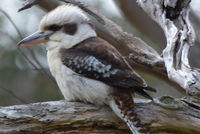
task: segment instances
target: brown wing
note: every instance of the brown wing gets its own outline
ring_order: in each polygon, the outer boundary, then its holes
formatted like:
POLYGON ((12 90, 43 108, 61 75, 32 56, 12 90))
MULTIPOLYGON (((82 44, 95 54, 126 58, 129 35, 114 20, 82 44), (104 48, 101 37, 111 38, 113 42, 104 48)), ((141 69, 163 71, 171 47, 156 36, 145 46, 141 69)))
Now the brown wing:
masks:
POLYGON ((85 77, 101 81, 107 84, 116 88, 123 89, 130 91, 135 91, 141 94, 146 97, 151 98, 145 91, 144 93, 144 89, 151 90, 152 90, 150 87, 146 86, 146 85, 142 79, 134 72, 133 71, 125 61, 119 52, 107 42, 97 37, 93 37, 86 40, 78 44, 74 47, 69 49, 62 49, 61 52, 62 60, 65 65, 77 73, 85 77))

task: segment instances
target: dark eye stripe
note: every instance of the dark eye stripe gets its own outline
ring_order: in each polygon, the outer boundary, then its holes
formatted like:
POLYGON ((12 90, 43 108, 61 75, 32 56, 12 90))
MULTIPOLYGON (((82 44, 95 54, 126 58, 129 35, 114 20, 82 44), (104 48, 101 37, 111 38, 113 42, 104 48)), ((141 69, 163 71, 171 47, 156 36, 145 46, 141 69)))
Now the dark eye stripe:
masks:
POLYGON ((65 33, 70 35, 74 35, 77 31, 77 27, 78 28, 76 23, 68 23, 63 26, 65 28, 63 28, 65 33))
POLYGON ((63 27, 55 24, 54 24, 49 26, 48 25, 47 30, 53 31, 57 31, 61 29, 63 27))

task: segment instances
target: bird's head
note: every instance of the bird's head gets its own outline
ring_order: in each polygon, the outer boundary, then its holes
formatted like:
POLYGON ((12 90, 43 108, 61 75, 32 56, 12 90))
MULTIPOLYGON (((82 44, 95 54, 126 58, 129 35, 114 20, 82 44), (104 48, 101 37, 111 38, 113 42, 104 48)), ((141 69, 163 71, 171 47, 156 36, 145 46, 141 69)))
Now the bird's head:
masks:
POLYGON ((49 50, 57 48, 70 48, 82 41, 88 38, 96 36, 96 33, 91 24, 89 19, 86 15, 79 7, 70 4, 67 4, 60 6, 53 10, 43 17, 41 21, 39 26, 39 30, 35 33, 25 38, 18 43, 18 45, 24 45, 22 46, 30 45, 34 45, 42 43, 44 43, 47 49, 49 50))

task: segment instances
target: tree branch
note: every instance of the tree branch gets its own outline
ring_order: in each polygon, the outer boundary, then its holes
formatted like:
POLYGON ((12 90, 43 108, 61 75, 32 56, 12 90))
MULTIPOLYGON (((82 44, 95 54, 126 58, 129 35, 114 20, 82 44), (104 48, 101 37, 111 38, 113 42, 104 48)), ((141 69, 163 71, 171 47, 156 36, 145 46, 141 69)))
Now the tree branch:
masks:
MULTIPOLYGON (((160 50, 165 47, 166 43, 166 42, 163 30, 161 28, 153 19, 151 19, 149 15, 143 11, 137 3, 137 0, 115 0, 115 2, 120 8, 120 9, 125 17, 133 24, 134 28, 136 28, 142 35, 140 36, 145 37, 142 39, 147 41, 147 42, 151 43, 150 45, 160 50)), ((193 26, 196 33, 196 41, 194 46, 190 48, 189 58, 190 62, 190 64, 194 67, 200 67, 200 60, 197 58, 195 58, 200 56, 199 50, 200 52, 200 31, 200 25, 199 27, 200 22, 200 18, 199 16, 200 12, 196 10, 194 10, 191 6, 189 17, 191 21, 193 26)))
MULTIPOLYGON (((110 134, 128 134, 130 133, 124 122, 121 121, 110 109, 103 107, 96 107, 92 105, 75 102, 58 101, 54 102, 48 102, 38 103, 27 105, 22 105, 6 107, 0 107, 0 133, 9 134, 15 133, 20 134, 31 134, 35 133, 39 134, 50 133, 69 133, 78 134, 83 133, 110 134)), ((164 97, 155 100, 155 104, 147 100, 139 99, 135 100, 136 102, 136 110, 142 120, 146 124, 148 124, 153 134, 160 132, 171 132, 185 134, 200 133, 200 108, 198 104, 193 102, 189 102, 185 100, 176 100, 170 97, 164 97)))
POLYGON ((190 0, 176 0, 172 2, 170 1, 161 0, 146 1, 138 0, 139 5, 142 7, 145 12, 149 14, 151 18, 155 20, 162 28, 164 30, 167 41, 167 45, 165 49, 163 51, 163 57, 167 71, 168 76, 171 80, 176 82, 177 83, 186 90, 187 93, 194 96, 200 96, 200 74, 199 69, 193 69, 189 64, 188 55, 190 47, 194 45, 195 33, 194 35, 193 29, 188 18, 189 11, 189 7, 190 0))
POLYGON ((163 32, 159 25, 153 20, 150 18, 148 14, 147 14, 138 6, 137 1, 138 0, 115 0, 115 2, 118 6, 120 10, 123 14, 124 16, 133 26, 135 28, 141 33, 141 36, 151 43, 151 46, 155 46, 155 47, 160 49, 161 51, 164 47, 166 43, 165 37, 163 32))

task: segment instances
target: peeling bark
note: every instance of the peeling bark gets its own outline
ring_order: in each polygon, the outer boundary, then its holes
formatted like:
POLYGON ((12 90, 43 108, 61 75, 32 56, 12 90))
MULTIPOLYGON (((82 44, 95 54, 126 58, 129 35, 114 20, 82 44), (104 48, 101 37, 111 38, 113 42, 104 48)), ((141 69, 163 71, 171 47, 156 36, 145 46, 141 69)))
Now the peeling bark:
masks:
MULTIPOLYGON (((5 107, 0 107, 0 133, 9 134, 31 134, 35 133, 40 134, 59 134, 63 133, 67 134, 69 133, 78 134, 83 133, 92 134, 104 134, 131 134, 125 123, 120 120, 109 108, 105 107, 96 107, 89 104, 85 104, 77 102, 56 101, 54 102, 45 102, 26 105, 20 105, 5 107)), ((145 124, 149 126, 152 134, 156 134, 160 132, 167 132, 183 134, 191 134, 200 133, 200 108, 199 103, 182 99, 182 100, 169 97, 165 96, 155 100, 155 103, 148 100, 136 99, 136 110, 139 116, 145 124)))

